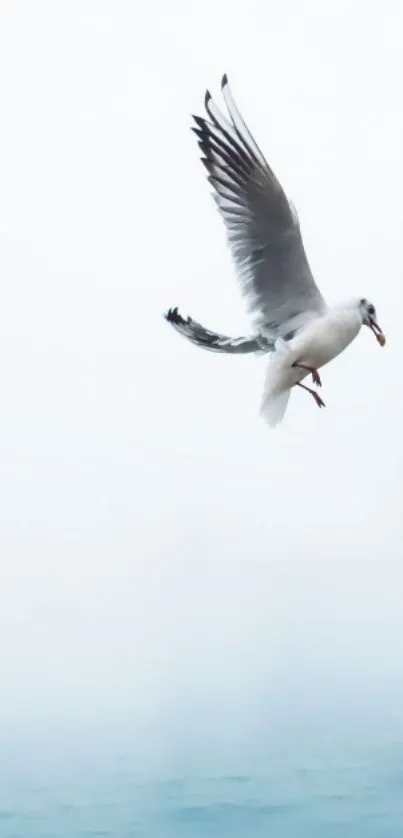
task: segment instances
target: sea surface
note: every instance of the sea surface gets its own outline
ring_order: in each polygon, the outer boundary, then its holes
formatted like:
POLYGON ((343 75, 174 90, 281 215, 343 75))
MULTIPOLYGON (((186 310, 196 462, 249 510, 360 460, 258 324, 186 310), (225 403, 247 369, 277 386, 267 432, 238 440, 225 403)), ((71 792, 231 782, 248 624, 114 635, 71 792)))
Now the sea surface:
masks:
POLYGON ((255 771, 240 772, 222 774, 209 771, 141 777, 135 752, 119 761, 114 759, 81 767, 63 762, 58 766, 26 767, 23 760, 8 771, 3 761, 1 768, 0 806, 0 838, 82 838, 91 836, 121 838, 204 838, 209 835, 224 838, 348 838, 403 838, 403 744, 349 752, 321 755, 272 756, 255 771))

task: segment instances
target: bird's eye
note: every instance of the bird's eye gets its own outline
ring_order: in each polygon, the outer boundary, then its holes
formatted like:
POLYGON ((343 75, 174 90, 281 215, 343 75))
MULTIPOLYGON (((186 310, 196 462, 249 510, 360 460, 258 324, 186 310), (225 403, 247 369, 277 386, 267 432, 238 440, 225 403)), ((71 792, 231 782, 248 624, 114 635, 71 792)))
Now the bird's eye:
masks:
POLYGON ((375 309, 373 305, 369 305, 367 310, 369 315, 372 316, 375 314, 375 309))

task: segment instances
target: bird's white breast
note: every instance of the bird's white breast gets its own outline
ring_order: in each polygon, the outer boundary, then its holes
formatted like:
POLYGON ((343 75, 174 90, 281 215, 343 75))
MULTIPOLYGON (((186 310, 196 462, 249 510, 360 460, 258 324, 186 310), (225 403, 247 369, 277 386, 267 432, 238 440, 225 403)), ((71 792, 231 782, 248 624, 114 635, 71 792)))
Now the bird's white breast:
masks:
POLYGON ((329 311, 321 317, 314 320, 290 342, 290 348, 294 360, 318 369, 326 364, 347 348, 358 334, 362 324, 361 316, 357 310, 352 308, 337 308, 329 311))

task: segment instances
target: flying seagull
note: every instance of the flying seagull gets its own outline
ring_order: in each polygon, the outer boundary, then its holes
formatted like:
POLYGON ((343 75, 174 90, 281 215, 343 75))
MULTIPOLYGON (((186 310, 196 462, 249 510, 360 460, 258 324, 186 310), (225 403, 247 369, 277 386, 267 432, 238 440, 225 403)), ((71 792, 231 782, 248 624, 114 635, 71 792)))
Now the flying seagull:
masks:
POLYGON ((270 427, 277 425, 284 416, 292 388, 297 386, 307 391, 319 407, 325 406, 317 390, 301 382, 310 374, 316 387, 322 386, 318 370, 342 352, 356 338, 363 324, 370 328, 381 346, 385 344, 385 337, 378 323, 374 305, 362 296, 332 307, 327 305, 314 280, 305 251, 297 213, 253 138, 237 108, 229 87, 227 75, 223 75, 221 88, 229 119, 220 112, 207 90, 205 97, 205 107, 208 118, 193 116, 195 132, 216 203, 225 224, 228 241, 236 265, 239 281, 253 319, 254 331, 250 336, 233 338, 209 330, 191 318, 183 318, 177 308, 172 308, 164 315, 178 332, 198 346, 221 353, 270 353, 260 412, 270 427))

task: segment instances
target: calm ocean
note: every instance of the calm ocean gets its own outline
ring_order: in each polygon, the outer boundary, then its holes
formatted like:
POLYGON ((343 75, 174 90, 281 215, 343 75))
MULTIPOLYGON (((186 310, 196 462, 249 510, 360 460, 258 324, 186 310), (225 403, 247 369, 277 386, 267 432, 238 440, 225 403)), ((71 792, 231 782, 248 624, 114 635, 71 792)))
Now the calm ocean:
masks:
POLYGON ((40 769, 28 768, 22 760, 7 767, 2 763, 0 797, 0 838, 82 838, 92 836, 120 838, 204 838, 209 835, 224 838, 348 838, 403 838, 403 745, 394 745, 347 750, 339 754, 281 756, 281 749, 255 772, 237 772, 225 776, 210 772, 141 778, 135 752, 120 760, 113 759, 85 765, 60 763, 59 767, 43 764, 40 769))

